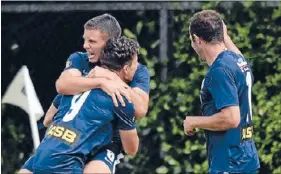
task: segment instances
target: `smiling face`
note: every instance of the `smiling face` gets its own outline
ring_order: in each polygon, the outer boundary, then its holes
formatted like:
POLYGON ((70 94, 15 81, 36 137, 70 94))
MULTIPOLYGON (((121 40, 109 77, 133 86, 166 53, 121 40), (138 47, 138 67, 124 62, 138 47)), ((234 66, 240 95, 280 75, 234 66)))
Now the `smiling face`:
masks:
POLYGON ((89 62, 94 63, 99 61, 100 57, 101 50, 103 49, 108 39, 108 38, 105 33, 104 33, 97 29, 86 29, 84 30, 84 34, 83 36, 84 42, 83 46, 84 48, 87 52, 89 60, 89 62))

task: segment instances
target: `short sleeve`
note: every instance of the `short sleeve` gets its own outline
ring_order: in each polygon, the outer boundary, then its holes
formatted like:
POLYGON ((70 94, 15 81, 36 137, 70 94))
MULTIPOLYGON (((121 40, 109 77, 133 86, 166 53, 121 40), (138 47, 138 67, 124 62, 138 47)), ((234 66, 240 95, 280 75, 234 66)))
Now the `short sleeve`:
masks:
POLYGON ((78 52, 71 54, 67 60, 65 69, 64 70, 72 69, 73 68, 78 69, 82 74, 83 69, 82 68, 82 62, 83 57, 81 55, 80 56, 78 52))
POLYGON ((59 106, 61 101, 62 95, 61 94, 57 94, 52 103, 53 103, 54 107, 56 107, 58 109, 59 106))
POLYGON ((139 64, 136 72, 130 85, 132 88, 136 87, 141 89, 147 93, 148 94, 149 94, 150 80, 150 76, 148 68, 146 66, 139 64))
POLYGON ((115 107, 114 112, 117 118, 117 130, 131 130, 136 128, 135 122, 134 119, 134 108, 132 104, 127 102, 125 107, 119 105, 118 107, 115 107))
POLYGON ((230 106, 235 106, 239 105, 238 94, 238 92, 233 75, 226 69, 221 67, 219 67, 211 70, 209 78, 208 86, 207 87, 211 94, 214 100, 217 110, 221 110, 223 108, 230 106))

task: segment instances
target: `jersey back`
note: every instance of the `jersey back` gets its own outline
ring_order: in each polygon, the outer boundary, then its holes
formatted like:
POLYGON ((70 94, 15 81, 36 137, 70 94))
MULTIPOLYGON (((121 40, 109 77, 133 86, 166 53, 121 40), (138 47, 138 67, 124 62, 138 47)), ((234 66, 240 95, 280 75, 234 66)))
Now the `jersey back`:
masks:
MULTIPOLYGON (((89 72, 90 70, 96 66, 99 66, 100 64, 99 62, 95 63, 91 63, 89 62, 87 53, 83 52, 76 52, 72 54, 71 54, 67 61, 66 65, 65 70, 71 69, 73 68, 78 70, 81 72, 82 76, 86 76, 89 72)), ((139 63, 137 69, 133 78, 129 85, 133 88, 137 87, 141 89, 149 95, 150 77, 148 68, 146 66, 139 63)), ((122 150, 122 146, 118 128, 117 130, 116 127, 116 123, 118 122, 113 122, 115 132, 114 130, 113 140, 115 145, 114 150, 115 148, 117 152, 122 150)), ((60 117, 64 114, 58 114, 57 113, 53 120, 58 120, 63 119, 60 117)), ((60 112, 64 110, 62 109, 57 111, 60 112)), ((93 151, 94 153, 92 154, 95 154, 95 150, 93 151)), ((62 107, 67 107, 65 106, 59 106, 62 107)))
POLYGON ((252 137, 253 131, 251 100, 251 92, 253 80, 253 76, 251 70, 246 61, 242 56, 238 55, 231 51, 223 51, 217 58, 210 67, 202 83, 200 95, 202 106, 203 116, 210 116, 218 112, 225 107, 235 106, 239 106, 241 119, 239 126, 235 128, 224 131, 205 131, 207 140, 208 158, 209 159, 210 171, 227 172, 238 172, 255 170, 259 167, 259 163, 257 151, 252 137))
MULTIPOLYGON (((63 96, 60 105, 56 118, 53 123, 48 129, 44 138, 37 150, 35 157, 33 168, 37 169, 60 172, 82 172, 86 155, 93 150, 98 150, 111 141, 112 137, 112 122, 115 118, 115 112, 116 108, 114 106, 111 98, 101 90, 97 89, 95 90, 87 91, 81 94, 73 96, 63 96)), ((133 115, 133 106, 127 102, 127 107, 123 109, 128 113, 133 115)))

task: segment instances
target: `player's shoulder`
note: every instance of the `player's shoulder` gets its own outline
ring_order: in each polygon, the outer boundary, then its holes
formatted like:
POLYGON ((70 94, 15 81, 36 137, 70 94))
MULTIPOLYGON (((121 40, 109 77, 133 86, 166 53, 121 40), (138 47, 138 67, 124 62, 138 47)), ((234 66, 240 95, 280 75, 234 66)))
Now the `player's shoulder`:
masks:
POLYGON ((72 53, 69 57, 69 59, 73 60, 73 59, 88 60, 88 56, 86 52, 80 52, 79 51, 72 53))
POLYGON ((236 65, 239 60, 244 59, 242 60, 246 61, 243 56, 232 51, 230 50, 226 50, 228 51, 225 51, 218 56, 218 61, 215 61, 214 65, 216 66, 229 67, 233 67, 233 65, 236 65))
POLYGON ((125 106, 122 106, 120 102, 118 100, 118 107, 115 107, 111 97, 106 93, 100 89, 92 89, 90 92, 90 100, 94 102, 91 102, 96 104, 94 105, 102 106, 106 106, 107 109, 114 109, 114 111, 123 114, 121 113, 125 113, 127 115, 133 115, 134 113, 134 108, 133 104, 128 102, 128 101, 124 96, 123 99, 125 103, 125 106))
POLYGON ((148 75, 149 77, 149 70, 146 65, 144 65, 140 63, 139 62, 137 67, 136 74, 139 75, 148 75))
MULTIPOLYGON (((122 107, 123 109, 130 112, 134 112, 134 107, 133 103, 129 103, 129 101, 124 97, 123 96, 124 100, 124 101, 126 105, 125 107, 122 107)), ((120 103, 120 105, 121 105, 121 104, 120 103)))
POLYGON ((59 93, 56 93, 58 94, 54 97, 57 98, 62 98, 63 95, 59 93))
POLYGON ((217 67, 221 67, 226 69, 227 70, 231 72, 235 73, 239 72, 242 73, 245 71, 242 69, 246 69, 249 68, 247 60, 245 59, 243 55, 238 54, 232 51, 227 51, 223 60, 218 62, 216 65, 217 67))
POLYGON ((90 90, 90 94, 89 95, 97 97, 103 97, 109 99, 110 99, 112 98, 101 89, 97 88, 90 90))
POLYGON ((103 103, 109 106, 114 105, 111 97, 101 89, 95 88, 97 89, 94 89, 90 90, 90 98, 93 102, 98 103, 103 103))
POLYGON ((219 54, 219 55, 212 65, 210 67, 208 72, 211 73, 215 71, 218 71, 223 70, 228 71, 234 68, 236 64, 237 56, 239 56, 235 53, 227 50, 219 54))
POLYGON ((138 63, 137 70, 141 70, 148 71, 148 70, 147 66, 140 63, 138 63))
POLYGON ((124 103, 125 101, 125 106, 122 106, 120 102, 118 103, 118 107, 115 107, 115 111, 116 110, 119 112, 121 112, 127 115, 133 116, 134 114, 134 107, 133 103, 129 103, 127 99, 124 97, 123 96, 124 103))

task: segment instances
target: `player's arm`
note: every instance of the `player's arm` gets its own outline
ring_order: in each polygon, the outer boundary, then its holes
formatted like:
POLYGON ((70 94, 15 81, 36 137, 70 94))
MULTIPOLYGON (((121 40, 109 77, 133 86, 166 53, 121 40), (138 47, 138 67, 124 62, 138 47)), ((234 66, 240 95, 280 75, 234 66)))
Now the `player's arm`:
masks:
POLYGON ((137 153, 139 145, 139 138, 137 133, 136 126, 134 120, 134 110, 132 105, 128 103, 127 103, 126 107, 121 107, 115 108, 115 113, 117 117, 118 120, 117 125, 117 129, 119 129, 119 131, 123 148, 126 153, 130 155, 134 155, 137 153))
POLYGON ((235 45, 230 37, 227 32, 227 27, 223 21, 223 25, 224 41, 225 45, 227 49, 232 51, 236 53, 237 54, 242 55, 241 51, 240 51, 236 45, 235 45))
POLYGON ((219 112, 211 116, 201 116, 191 117, 186 121, 192 123, 192 127, 197 128, 214 131, 222 131, 227 130, 232 128, 236 128, 239 125, 240 121, 240 111, 239 106, 232 106, 224 108, 219 112))
POLYGON ((71 70, 67 70, 63 71, 59 78, 56 82, 56 88, 58 93, 66 95, 75 95, 80 93, 86 91, 96 88, 100 88, 102 83, 102 78, 93 79, 91 78, 86 78, 81 76, 81 72, 75 69, 69 69, 71 70))
MULTIPOLYGON (((149 102, 149 91, 150 79, 149 70, 144 66, 140 67, 142 68, 138 68, 131 83, 130 87, 126 86, 128 92, 129 90, 129 97, 124 96, 128 99, 129 98, 130 98, 135 108, 135 115, 136 119, 139 119, 145 116, 148 110, 149 102)), ((120 81, 122 80, 114 73, 108 70, 100 67, 96 67, 89 73, 89 77, 104 77, 104 78, 112 80, 119 81, 119 83, 125 83, 120 81)), ((119 94, 118 99, 121 103, 124 103, 123 98, 119 94)), ((125 95, 124 94, 124 93, 121 89, 120 94, 125 95)))
POLYGON ((144 117, 147 113, 149 105, 149 93, 150 81, 150 77, 149 70, 144 66, 140 67, 142 68, 138 68, 136 73, 135 74, 130 86, 131 86, 132 90, 130 92, 132 101, 134 105, 135 109, 135 115, 136 119, 139 119, 144 117))
POLYGON ((51 123, 55 114, 57 113, 59 105, 60 105, 60 100, 61 102, 62 95, 58 94, 54 99, 51 105, 45 115, 45 117, 43 123, 45 127, 48 127, 51 123))
POLYGON ((77 53, 73 53, 68 59, 67 64, 65 69, 57 80, 56 83, 56 88, 58 93, 65 95, 75 95, 88 90, 96 88, 100 88, 102 83, 104 79, 100 78, 95 79, 82 77, 82 70, 83 72, 82 65, 82 57, 77 53))
POLYGON ((136 119, 140 119, 146 116, 148 110, 149 102, 149 95, 141 89, 137 87, 133 87, 135 88, 130 89, 130 95, 133 105, 134 103, 135 109, 135 115, 136 119))
POLYGON ((121 96, 122 95, 126 97, 130 102, 131 100, 127 90, 125 90, 126 85, 123 84, 118 82, 109 80, 105 78, 91 78, 83 77, 82 74, 83 69, 82 64, 84 60, 82 60, 82 57, 77 53, 73 53, 69 58, 67 62, 67 65, 65 69, 61 74, 57 81, 56 82, 56 88, 58 93, 65 95, 75 95, 80 93, 86 91, 97 88, 100 88, 109 95, 111 96, 115 106, 118 106, 118 99, 123 106, 124 102, 121 96))
POLYGON ((209 81, 204 82, 211 94, 214 100, 216 107, 219 112, 211 116, 187 116, 184 122, 185 131, 187 134, 195 128, 199 128, 214 131, 221 131, 230 129, 235 128, 239 125, 240 121, 240 110, 239 105, 237 88, 235 84, 234 77, 227 69, 219 67, 212 70, 211 75, 209 81))
POLYGON ((52 104, 54 103, 52 103, 49 108, 45 115, 44 122, 43 120, 43 125, 46 127, 48 127, 51 123, 55 114, 56 114, 58 109, 52 104))

